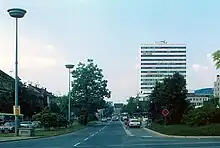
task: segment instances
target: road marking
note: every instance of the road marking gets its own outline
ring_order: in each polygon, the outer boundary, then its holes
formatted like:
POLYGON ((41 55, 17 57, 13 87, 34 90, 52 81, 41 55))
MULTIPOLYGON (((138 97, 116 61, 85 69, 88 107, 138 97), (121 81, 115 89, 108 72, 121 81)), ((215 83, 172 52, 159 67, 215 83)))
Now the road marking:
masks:
POLYGON ((74 147, 78 146, 78 145, 82 143, 79 142, 75 144, 74 147))
POLYGON ((129 136, 135 136, 127 129, 126 128, 123 122, 121 121, 120 121, 126 134, 129 136))
POLYGON ((152 136, 140 136, 143 138, 154 137, 152 136))
MULTIPOLYGON (((86 141, 90 138, 94 136, 104 129, 106 126, 102 127, 104 128, 98 129, 100 130, 96 132, 89 136, 84 139, 84 141, 86 141)), ((81 144, 81 142, 79 142, 75 144, 74 147, 75 147, 81 144)))

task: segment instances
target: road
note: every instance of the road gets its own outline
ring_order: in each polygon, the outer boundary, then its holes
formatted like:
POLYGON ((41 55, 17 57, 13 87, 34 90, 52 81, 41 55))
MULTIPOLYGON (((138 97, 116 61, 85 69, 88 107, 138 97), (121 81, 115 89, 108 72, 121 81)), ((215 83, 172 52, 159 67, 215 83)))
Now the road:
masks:
POLYGON ((54 137, 39 139, 26 140, 20 141, 6 142, 0 143, 0 148, 59 148, 107 148, 105 147, 114 148, 197 148, 220 148, 220 139, 200 139, 170 138, 166 138, 155 135, 142 129, 128 129, 124 128, 120 122, 111 122, 103 124, 90 126, 87 128, 77 132, 65 135, 54 137))

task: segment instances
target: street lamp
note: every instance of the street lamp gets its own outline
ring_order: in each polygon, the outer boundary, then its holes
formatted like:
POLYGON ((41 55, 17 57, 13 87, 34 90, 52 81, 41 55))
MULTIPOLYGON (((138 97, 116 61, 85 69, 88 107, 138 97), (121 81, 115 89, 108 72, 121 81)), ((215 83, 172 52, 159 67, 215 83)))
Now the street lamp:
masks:
MULTIPOLYGON (((13 107, 17 110, 19 108, 18 103, 18 80, 19 82, 18 77, 18 18, 21 18, 25 16, 23 15, 25 15, 27 11, 19 8, 12 8, 14 9, 9 9, 7 10, 10 16, 16 19, 16 44, 15 49, 16 47, 15 52, 15 107, 13 107)), ((18 115, 19 114, 15 113, 15 135, 18 136, 18 119, 19 121, 18 115)))
POLYGON ((71 99, 70 92, 71 82, 70 78, 72 77, 70 77, 71 73, 71 69, 75 66, 71 64, 68 64, 64 66, 68 69, 69 69, 69 88, 68 99, 69 97, 68 102, 68 120, 70 124, 71 116, 71 105, 70 102, 71 104, 71 99))

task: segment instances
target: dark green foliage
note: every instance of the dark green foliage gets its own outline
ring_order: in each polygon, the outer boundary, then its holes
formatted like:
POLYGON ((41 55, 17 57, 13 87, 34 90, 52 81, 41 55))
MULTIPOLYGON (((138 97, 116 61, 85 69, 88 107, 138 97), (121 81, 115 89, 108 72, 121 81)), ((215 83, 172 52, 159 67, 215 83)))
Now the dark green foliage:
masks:
POLYGON ((150 104, 148 110, 150 113, 153 120, 159 120, 159 121, 163 119, 163 117, 161 113, 164 108, 168 109, 170 113, 167 118, 167 123, 170 124, 174 124, 181 123, 182 118, 185 111, 188 107, 189 103, 186 99, 187 90, 186 87, 186 81, 184 77, 178 73, 176 73, 172 76, 164 79, 163 82, 157 82, 150 96, 150 104))
POLYGON ((89 113, 90 114, 95 114, 99 108, 100 109, 101 109, 105 107, 105 103, 106 103, 104 99, 105 97, 110 98, 110 96, 111 92, 107 89, 107 80, 104 80, 104 77, 102 73, 102 69, 98 68, 98 66, 92 62, 94 61, 90 59, 89 59, 86 64, 80 62, 77 66, 77 68, 72 72, 73 78, 71 95, 72 97, 72 106, 79 109, 77 114, 80 118, 80 123, 83 123, 85 126, 88 122, 89 113))

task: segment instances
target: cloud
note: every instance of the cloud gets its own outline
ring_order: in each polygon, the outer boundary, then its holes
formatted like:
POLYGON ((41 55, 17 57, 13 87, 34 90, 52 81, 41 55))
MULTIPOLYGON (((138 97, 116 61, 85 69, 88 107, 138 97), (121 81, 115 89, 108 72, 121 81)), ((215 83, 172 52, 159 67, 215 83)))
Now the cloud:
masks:
POLYGON ((199 64, 193 64, 192 67, 194 71, 201 72, 208 71, 209 69, 209 67, 208 66, 204 66, 199 64))
POLYGON ((45 48, 51 50, 55 49, 54 45, 50 44, 48 46, 47 44, 45 48))

